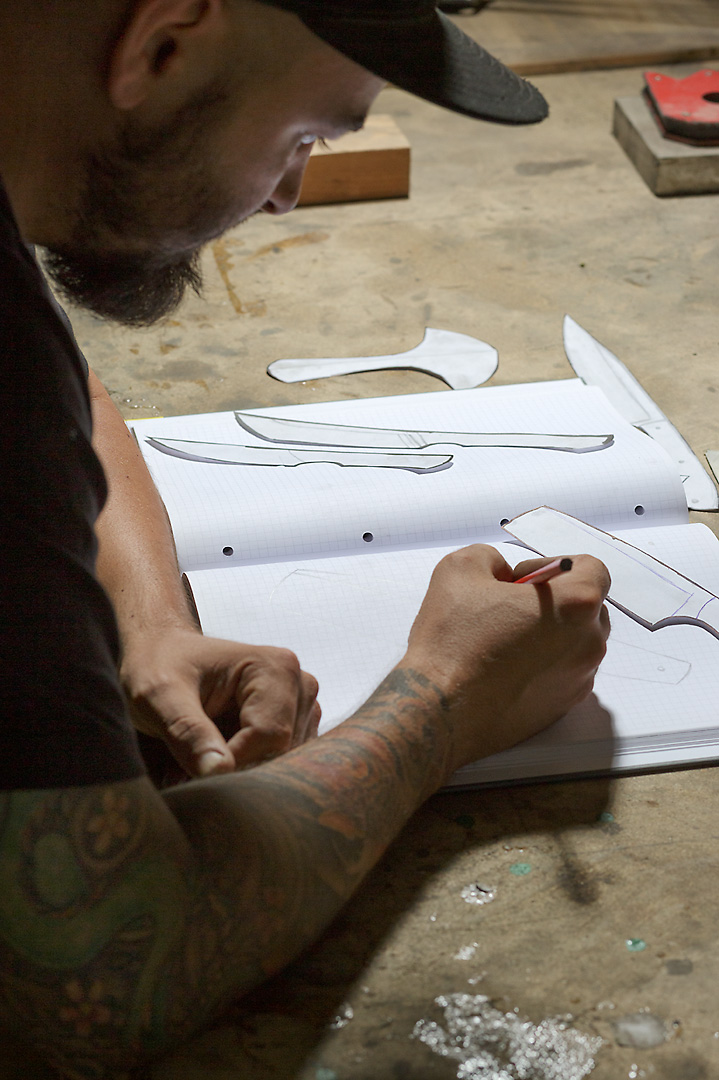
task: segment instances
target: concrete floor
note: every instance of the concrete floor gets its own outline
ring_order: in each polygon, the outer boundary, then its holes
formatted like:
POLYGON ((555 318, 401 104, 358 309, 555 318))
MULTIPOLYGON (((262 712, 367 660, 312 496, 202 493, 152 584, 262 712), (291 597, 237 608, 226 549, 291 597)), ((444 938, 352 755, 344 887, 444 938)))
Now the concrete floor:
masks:
MULTIPOLYGON (((152 1071, 152 1080, 426 1080, 464 1075, 475 1080, 617 1080, 622 1077, 685 1080, 719 1077, 718 902, 719 770, 708 768, 664 774, 438 795, 420 812, 321 943, 212 1032, 152 1071), (411 1036, 416 1022, 429 1017, 448 1027, 437 995, 485 995, 485 1029, 508 1038, 516 1027, 509 1065, 464 1071, 411 1036), (568 1027, 545 1022, 534 1046, 553 1035, 564 1051, 527 1066, 528 1026, 559 1017, 568 1027), (613 1021, 641 1013, 639 1027, 654 1047, 621 1046, 613 1021), (460 891, 477 881, 497 891, 491 904, 468 904, 460 891)), ((255 218, 214 245, 205 257, 206 297, 189 299, 174 319, 152 331, 117 330, 78 314, 77 336, 127 418, 439 389, 436 379, 410 372, 385 372, 286 387, 266 377, 265 366, 278 357, 377 354, 406 350, 420 341, 425 325, 471 333, 497 346, 501 357, 495 384, 571 376, 561 345, 561 316, 567 311, 625 360, 699 453, 719 446, 717 399, 719 196, 659 200, 650 193, 610 134, 613 98, 640 92, 639 70, 545 76, 535 80, 551 102, 552 118, 540 127, 515 130, 469 122, 390 90, 381 95, 377 110, 392 113, 413 145, 412 190, 410 200, 300 209, 285 219, 255 218)), ((716 530, 716 516, 702 516, 716 530)))

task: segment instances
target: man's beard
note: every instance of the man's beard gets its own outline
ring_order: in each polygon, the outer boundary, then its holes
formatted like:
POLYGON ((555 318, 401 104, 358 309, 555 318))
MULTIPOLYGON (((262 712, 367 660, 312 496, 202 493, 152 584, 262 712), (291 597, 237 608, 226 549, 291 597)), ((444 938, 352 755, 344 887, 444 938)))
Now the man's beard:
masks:
POLYGON ((68 300, 91 311, 98 316, 130 326, 147 326, 172 313, 180 303, 188 286, 200 295, 202 280, 199 264, 200 250, 168 261, 159 260, 152 256, 105 256, 58 250, 46 250, 43 256, 43 264, 61 294, 68 300))
POLYGON ((70 243, 44 250, 43 263, 62 296, 102 317, 131 326, 147 326, 176 310, 188 286, 199 294, 202 284, 200 265, 201 246, 233 224, 227 202, 206 164, 214 159, 208 135, 217 129, 229 96, 224 88, 207 91, 160 128, 139 131, 128 124, 115 145, 88 155, 84 164, 84 183, 70 243))

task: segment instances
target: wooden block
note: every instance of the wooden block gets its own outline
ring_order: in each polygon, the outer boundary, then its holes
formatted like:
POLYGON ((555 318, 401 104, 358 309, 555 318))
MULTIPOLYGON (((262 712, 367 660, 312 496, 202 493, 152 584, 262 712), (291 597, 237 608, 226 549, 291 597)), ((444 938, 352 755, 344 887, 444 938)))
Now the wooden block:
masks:
POLYGON ((390 115, 369 115, 362 131, 349 133, 325 146, 318 143, 313 147, 308 163, 298 205, 305 205, 405 197, 409 196, 410 144, 390 115))
POLYGON ((711 193, 719 191, 719 146, 696 147, 664 137, 661 133, 648 104, 642 95, 629 97, 615 99, 613 133, 653 193, 659 196, 666 196, 711 193))

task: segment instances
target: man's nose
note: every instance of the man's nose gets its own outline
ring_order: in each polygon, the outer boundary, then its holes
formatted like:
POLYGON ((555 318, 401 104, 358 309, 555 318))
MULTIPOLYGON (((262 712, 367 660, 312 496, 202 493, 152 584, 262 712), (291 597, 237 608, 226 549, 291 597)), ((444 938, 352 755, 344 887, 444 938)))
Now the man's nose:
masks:
POLYGON ((299 198, 304 174, 313 144, 302 146, 298 149, 292 162, 283 175, 270 196, 262 207, 264 212, 279 215, 287 213, 295 207, 299 198))

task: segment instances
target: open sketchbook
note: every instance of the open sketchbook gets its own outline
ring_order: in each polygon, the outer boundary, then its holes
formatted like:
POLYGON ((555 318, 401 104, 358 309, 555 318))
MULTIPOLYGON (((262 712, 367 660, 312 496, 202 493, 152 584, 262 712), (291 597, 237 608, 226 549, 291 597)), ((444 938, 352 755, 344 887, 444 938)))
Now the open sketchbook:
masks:
MULTIPOLYGON (((182 570, 187 574, 205 633, 247 642, 290 647, 319 681, 324 731, 352 714, 404 653, 408 632, 435 565, 446 552, 473 542, 493 543, 512 564, 528 556, 502 527, 510 519, 544 503, 628 540, 714 592, 719 592, 719 542, 705 525, 690 525, 679 471, 659 444, 623 420, 599 390, 575 380, 136 421, 131 425, 170 514, 182 570)), ((652 632, 620 611, 612 610, 613 633, 592 697, 548 730, 515 748, 461 769, 452 780, 457 785, 647 768, 714 759, 719 745, 719 640, 696 626, 676 625, 652 632)))

